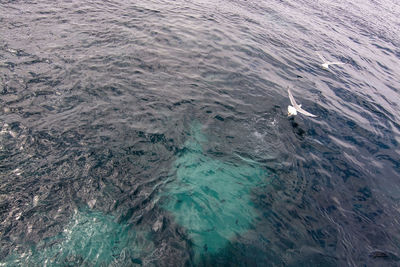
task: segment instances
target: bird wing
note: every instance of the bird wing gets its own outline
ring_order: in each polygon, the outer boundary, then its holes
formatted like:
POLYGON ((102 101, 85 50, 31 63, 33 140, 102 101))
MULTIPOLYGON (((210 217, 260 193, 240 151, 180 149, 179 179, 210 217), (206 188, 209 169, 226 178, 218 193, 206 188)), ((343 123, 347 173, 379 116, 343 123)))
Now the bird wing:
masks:
POLYGON ((298 105, 295 100, 291 92, 289 86, 288 88, 288 93, 290 101, 294 108, 295 107, 297 109, 296 107, 298 107, 298 105))
POLYGON ((328 65, 343 65, 346 63, 340 62, 328 62, 327 61, 328 65))
POLYGON ((318 52, 316 52, 317 54, 323 62, 326 62, 326 59, 318 52))
POLYGON ((328 65, 343 65, 347 63, 339 62, 328 62, 328 65))
POLYGON ((288 88, 288 92, 290 101, 293 106, 298 112, 303 114, 307 116, 313 117, 317 117, 317 116, 310 113, 301 108, 296 102, 293 96, 289 87, 288 88))
POLYGON ((304 115, 311 117, 317 117, 317 116, 312 114, 297 106, 298 107, 295 107, 298 112, 303 114, 304 115))

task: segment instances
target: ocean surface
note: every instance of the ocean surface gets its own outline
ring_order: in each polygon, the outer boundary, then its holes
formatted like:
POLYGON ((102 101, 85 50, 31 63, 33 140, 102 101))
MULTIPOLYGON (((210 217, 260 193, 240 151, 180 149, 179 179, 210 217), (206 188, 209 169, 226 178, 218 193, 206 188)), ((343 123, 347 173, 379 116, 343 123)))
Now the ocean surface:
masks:
POLYGON ((107 1, 49 0, 27 1, 0 1, 0 266, 400 266, 400 3, 395 0, 338 0, 259 1, 247 0, 107 1), (312 119, 301 114, 288 118, 288 86, 302 108, 318 116, 312 119), (344 62, 324 70, 318 53, 328 60, 344 62))

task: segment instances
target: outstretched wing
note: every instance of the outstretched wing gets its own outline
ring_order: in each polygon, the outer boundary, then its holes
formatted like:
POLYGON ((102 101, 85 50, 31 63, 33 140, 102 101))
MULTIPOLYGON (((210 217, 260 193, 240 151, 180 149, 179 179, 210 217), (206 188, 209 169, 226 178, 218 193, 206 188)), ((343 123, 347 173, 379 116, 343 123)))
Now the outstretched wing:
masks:
POLYGON ((317 117, 317 116, 310 113, 297 106, 298 107, 295 107, 298 112, 303 114, 304 115, 311 117, 317 117))
POLYGON ((330 65, 343 65, 346 63, 340 62, 326 62, 330 65))
POLYGON ((293 107, 295 107, 297 110, 298 105, 295 100, 291 92, 289 86, 288 88, 288 93, 290 101, 293 107))
POLYGON ((288 92, 290 101, 292 105, 298 112, 303 114, 304 115, 311 117, 317 117, 317 116, 310 113, 301 108, 296 102, 293 96, 289 87, 288 88, 288 92))
POLYGON ((323 62, 326 62, 326 59, 318 52, 316 52, 317 54, 323 62))

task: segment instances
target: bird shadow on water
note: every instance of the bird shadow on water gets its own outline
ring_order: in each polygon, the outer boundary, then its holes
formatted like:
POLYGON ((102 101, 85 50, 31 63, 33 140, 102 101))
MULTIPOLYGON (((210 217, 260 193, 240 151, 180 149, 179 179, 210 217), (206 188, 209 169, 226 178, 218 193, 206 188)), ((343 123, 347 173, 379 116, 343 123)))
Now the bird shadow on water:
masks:
POLYGON ((292 127, 293 132, 299 140, 304 140, 305 136, 305 132, 306 133, 295 120, 294 117, 289 118, 289 120, 292 127))

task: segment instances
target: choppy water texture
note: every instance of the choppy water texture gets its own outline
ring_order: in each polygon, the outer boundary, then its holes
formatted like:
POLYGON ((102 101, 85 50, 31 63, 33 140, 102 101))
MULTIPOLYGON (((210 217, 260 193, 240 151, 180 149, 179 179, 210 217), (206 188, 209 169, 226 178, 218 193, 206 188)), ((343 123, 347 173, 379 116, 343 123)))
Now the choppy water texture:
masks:
POLYGON ((400 68, 399 5, 395 0, 361 1, 178 1, 168 1, 1 1, 0 9, 0 264, 6 266, 77 266, 220 266, 398 266, 400 262, 400 137, 399 110, 400 68), (291 86, 295 99, 318 118, 287 118, 287 86, 291 86), (331 67, 331 71, 323 70, 317 51, 330 61, 343 61, 345 65, 331 67))

